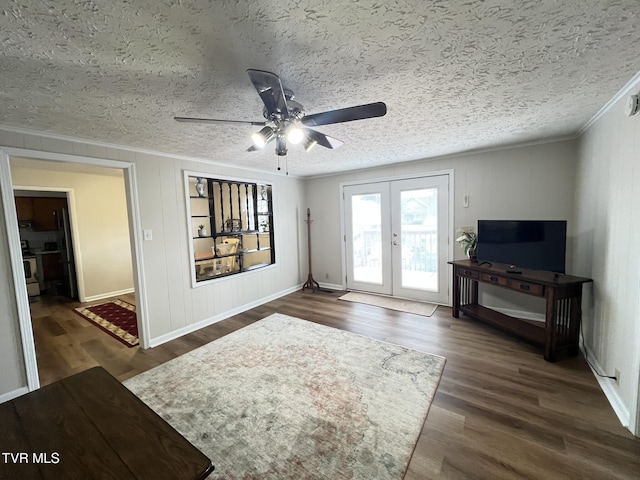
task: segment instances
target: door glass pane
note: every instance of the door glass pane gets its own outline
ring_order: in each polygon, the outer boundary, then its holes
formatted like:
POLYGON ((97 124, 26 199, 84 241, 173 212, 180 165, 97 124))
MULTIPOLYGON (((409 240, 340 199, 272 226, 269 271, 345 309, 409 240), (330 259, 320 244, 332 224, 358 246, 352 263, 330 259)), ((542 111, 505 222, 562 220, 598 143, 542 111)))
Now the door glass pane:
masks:
POLYGON ((353 275, 355 281, 381 285, 383 280, 382 269, 382 238, 381 215, 381 193, 372 193, 371 194, 357 195, 352 195, 352 215, 353 275))
POLYGON ((401 241, 402 253, 401 282, 403 288, 411 288, 430 291, 438 291, 438 242, 437 219, 438 192, 437 188, 429 188, 425 189, 407 190, 401 192, 401 241))

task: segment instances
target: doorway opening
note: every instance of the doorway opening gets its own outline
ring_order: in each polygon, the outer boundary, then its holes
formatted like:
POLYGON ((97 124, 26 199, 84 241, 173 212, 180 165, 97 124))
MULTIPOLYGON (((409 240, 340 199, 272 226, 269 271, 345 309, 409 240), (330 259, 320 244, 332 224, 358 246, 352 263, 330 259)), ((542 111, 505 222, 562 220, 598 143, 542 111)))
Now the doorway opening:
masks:
POLYGON ((29 266, 26 282, 30 303, 38 301, 42 296, 63 296, 72 300, 78 300, 77 277, 69 205, 69 191, 51 190, 26 190, 13 188, 16 207, 23 261, 29 266))
MULTIPOLYGON (((136 314, 141 348, 148 348, 149 344, 146 316, 146 304, 142 271, 138 203, 135 187, 135 164, 126 162, 9 148, 0 151, 2 166, 2 188, 17 191, 16 197, 4 195, 6 222, 12 266, 28 389, 33 390, 40 386, 39 362, 48 368, 62 367, 60 378, 108 360, 110 350, 121 348, 119 342, 75 314, 73 308, 86 304, 93 304, 119 297, 136 305, 136 314), (22 250, 27 246, 37 250, 43 257, 55 249, 62 249, 63 236, 58 240, 39 238, 53 233, 43 234, 42 224, 34 228, 34 221, 19 220, 15 199, 38 191, 50 198, 61 198, 66 201, 66 209, 56 210, 60 227, 69 226, 65 253, 70 253, 68 269, 75 269, 75 287, 63 281, 67 265, 60 260, 61 279, 43 277, 45 287, 39 296, 33 287, 29 291, 22 276, 22 250), (53 340, 44 357, 36 349, 32 319, 51 319, 52 312, 62 318, 59 322, 44 321, 42 327, 53 340), (89 199, 90 190, 97 190, 106 177, 117 178, 120 185, 117 196, 113 190, 93 196, 103 203, 105 211, 89 199), (105 348, 100 338, 77 338, 77 345, 95 345, 93 353, 76 349, 68 334, 93 332, 102 336, 106 344, 113 341, 114 349, 105 348), (118 240, 113 238, 113 225, 109 224, 109 215, 120 217, 123 233, 118 240), (26 235, 37 236, 27 243, 21 242, 20 227, 31 231, 26 235), (105 275, 105 266, 115 266, 113 275, 105 275), (114 203, 119 203, 124 207, 116 213, 114 203), (28 297, 40 297, 40 301, 28 302, 28 297), (125 267, 119 268, 119 261, 125 262, 125 267), (124 286, 121 281, 125 277, 129 280, 124 286), (95 182, 86 180, 93 175, 95 182), (39 176, 33 172, 40 169, 39 176)), ((123 356, 131 355, 134 348, 120 351, 123 356)), ((49 375, 42 383, 52 383, 49 375)))
POLYGON ((35 258, 35 274, 38 284, 28 283, 27 287, 40 384, 48 384, 101 363, 94 358, 93 349, 98 345, 114 357, 119 355, 119 345, 111 345, 115 340, 111 337, 94 331, 95 327, 73 312, 76 307, 103 303, 103 299, 133 294, 133 271, 123 170, 71 163, 60 163, 22 158, 11 158, 10 163, 23 259, 35 258), (76 273, 76 266, 80 267, 80 282, 76 273))

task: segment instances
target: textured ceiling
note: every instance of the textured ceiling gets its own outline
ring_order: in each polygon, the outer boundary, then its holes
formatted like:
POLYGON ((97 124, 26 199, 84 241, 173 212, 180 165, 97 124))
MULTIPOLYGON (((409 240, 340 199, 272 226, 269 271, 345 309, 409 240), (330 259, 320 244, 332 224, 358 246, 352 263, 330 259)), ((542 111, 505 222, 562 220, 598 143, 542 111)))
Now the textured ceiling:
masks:
POLYGON ((389 110, 385 117, 316 128, 345 142, 338 150, 316 147, 306 154, 301 146, 290 146, 287 162, 291 175, 307 176, 414 160, 477 149, 573 135, 640 70, 640 20, 637 0, 560 1, 520 0, 414 1, 344 0, 318 1, 254 0, 212 1, 104 0, 9 0, 0 7, 0 124, 170 153, 206 158, 221 162, 268 170, 275 169, 278 161, 271 144, 259 152, 245 152, 255 127, 244 125, 209 125, 176 123, 174 115, 262 121, 262 104, 245 71, 248 67, 276 72, 310 113, 384 100, 389 110))

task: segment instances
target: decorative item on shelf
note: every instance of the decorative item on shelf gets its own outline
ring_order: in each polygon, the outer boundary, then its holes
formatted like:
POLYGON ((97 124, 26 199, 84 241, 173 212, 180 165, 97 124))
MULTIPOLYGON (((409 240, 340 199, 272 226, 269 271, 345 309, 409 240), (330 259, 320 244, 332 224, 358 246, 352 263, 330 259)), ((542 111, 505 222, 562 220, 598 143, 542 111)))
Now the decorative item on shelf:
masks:
POLYGON ((477 261, 477 244, 478 240, 477 235, 472 227, 463 227, 457 230, 458 237, 456 239, 460 246, 471 261, 477 261))
POLYGON ((241 220, 239 219, 233 219, 227 218, 225 221, 225 230, 227 231, 236 232, 241 231, 241 220))
POLYGON ((201 237, 206 237, 207 235, 207 231, 204 225, 202 224, 201 223, 198 227, 198 236, 201 237))
POLYGON ((202 183, 202 179, 201 177, 197 177, 197 182, 195 186, 195 189, 199 197, 204 197, 205 187, 206 186, 202 183))
POLYGON ((259 226, 259 232, 263 233, 264 232, 269 232, 269 225, 268 220, 264 219, 265 220, 261 220, 259 226))

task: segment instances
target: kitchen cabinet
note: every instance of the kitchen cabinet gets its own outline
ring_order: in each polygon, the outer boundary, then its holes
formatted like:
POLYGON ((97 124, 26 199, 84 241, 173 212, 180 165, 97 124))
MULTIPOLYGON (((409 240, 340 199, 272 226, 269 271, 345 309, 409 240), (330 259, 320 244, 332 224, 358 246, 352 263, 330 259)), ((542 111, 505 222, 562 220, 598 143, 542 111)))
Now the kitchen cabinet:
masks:
POLYGON ((31 221, 33 217, 33 205, 31 197, 15 197, 15 200, 17 216, 18 221, 23 222, 31 221))
POLYGON ((67 202, 66 198, 45 197, 31 197, 32 202, 33 214, 31 221, 32 223, 32 229, 35 231, 54 231, 58 230, 58 215, 62 208, 67 208, 67 202))

